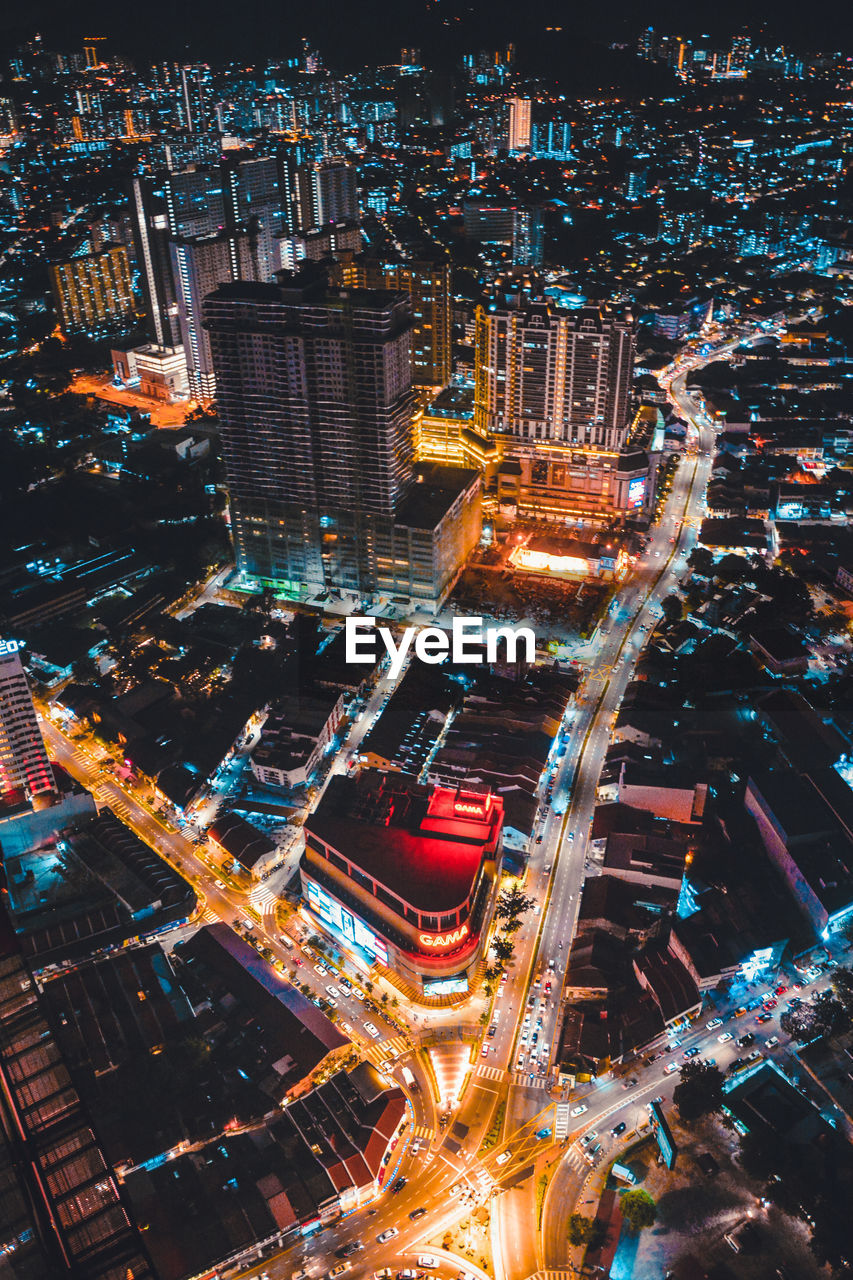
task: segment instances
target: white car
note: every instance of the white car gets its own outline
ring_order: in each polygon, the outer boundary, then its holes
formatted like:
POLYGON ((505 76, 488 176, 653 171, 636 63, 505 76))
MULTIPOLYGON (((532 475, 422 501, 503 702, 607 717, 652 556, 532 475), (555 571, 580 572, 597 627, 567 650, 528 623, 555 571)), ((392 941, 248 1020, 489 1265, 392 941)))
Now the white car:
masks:
POLYGON ((384 1243, 396 1237, 399 1233, 398 1227, 390 1227, 377 1236, 377 1241, 380 1243, 384 1243))
POLYGON ((665 1074, 671 1074, 679 1069, 679 1062, 670 1062, 665 1069, 665 1074))
POLYGON ((779 1039, 777 1036, 773 1036, 765 1041, 765 1046, 768 1050, 772 1048, 779 1044, 779 1039))
POLYGON ((417 1261, 418 1267, 429 1268, 434 1268, 439 1265, 437 1259, 431 1255, 419 1255, 417 1261))
POLYGON ((718 1017, 713 1019, 706 1023, 706 1029, 711 1030, 715 1029, 723 1024, 723 1019, 718 1017))
POLYGON ((726 1032, 717 1036, 717 1043, 726 1043, 732 1039, 732 1033, 726 1032))
POLYGON ((332 996, 336 998, 341 998, 341 993, 339 989, 332 985, 326 986, 326 991, 332 996))
POLYGON ((588 1111, 588 1105, 582 1104, 571 1110, 570 1115, 573 1117, 580 1116, 588 1111))
POLYGON ((502 1165, 510 1159, 511 1153, 510 1151, 505 1151, 496 1157, 496 1165, 502 1165))
POLYGON ((380 1034, 379 1030, 371 1022, 366 1022, 364 1025, 365 1029, 372 1038, 379 1038, 380 1034))

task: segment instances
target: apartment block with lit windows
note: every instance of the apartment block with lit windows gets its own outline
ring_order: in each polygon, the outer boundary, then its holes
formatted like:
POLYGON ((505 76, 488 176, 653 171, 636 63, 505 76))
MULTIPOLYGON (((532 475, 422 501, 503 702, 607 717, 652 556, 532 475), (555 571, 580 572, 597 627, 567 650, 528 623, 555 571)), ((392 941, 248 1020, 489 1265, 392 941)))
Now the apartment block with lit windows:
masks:
POLYGON ((137 319, 127 251, 124 246, 116 245, 98 252, 52 264, 49 269, 51 287, 62 330, 69 335, 80 334, 95 338, 130 330, 137 319))

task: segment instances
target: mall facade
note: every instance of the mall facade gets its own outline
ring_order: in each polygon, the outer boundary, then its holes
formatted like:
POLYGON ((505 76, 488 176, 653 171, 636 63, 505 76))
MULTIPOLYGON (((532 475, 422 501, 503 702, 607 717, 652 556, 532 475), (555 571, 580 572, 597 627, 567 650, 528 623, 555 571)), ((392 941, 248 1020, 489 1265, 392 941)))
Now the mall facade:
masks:
POLYGON ((300 871, 304 901, 318 925, 364 968, 377 964, 388 969, 426 997, 469 991, 485 946, 493 910, 501 860, 502 800, 487 790, 424 786, 400 775, 365 769, 357 776, 333 776, 316 810, 306 819, 300 871))

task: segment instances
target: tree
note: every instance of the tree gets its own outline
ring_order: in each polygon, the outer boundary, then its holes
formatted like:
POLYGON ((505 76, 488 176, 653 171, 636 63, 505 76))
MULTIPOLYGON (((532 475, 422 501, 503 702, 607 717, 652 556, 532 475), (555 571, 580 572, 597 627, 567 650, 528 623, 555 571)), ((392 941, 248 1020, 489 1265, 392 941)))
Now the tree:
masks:
POLYGON ((682 602, 678 596, 671 594, 664 597, 661 603, 661 607, 666 621, 670 624, 674 624, 682 620, 683 612, 683 607, 682 602))
POLYGON ((693 570, 702 575, 706 576, 710 576, 714 565, 714 558, 712 553, 706 547, 698 546, 691 551, 687 561, 688 566, 693 570))
POLYGON ((569 1243, 576 1247, 580 1246, 595 1247, 600 1243, 605 1231, 603 1224, 597 1220, 578 1213, 573 1213, 569 1215, 568 1228, 568 1235, 569 1243))
POLYGON ((637 1232, 653 1225, 657 1217, 657 1208, 654 1200, 647 1192, 639 1188, 635 1188, 624 1193, 620 1201, 620 1209, 623 1217, 632 1229, 637 1232))
POLYGON ((673 1099, 677 1106, 683 1120, 689 1122, 697 1119, 703 1115, 719 1110, 722 1102, 723 1075, 717 1067, 698 1059, 684 1063, 681 1069, 681 1078, 673 1093, 673 1099))
POLYGON ((498 935, 495 939, 493 944, 493 948, 496 960, 505 967, 513 957, 514 953, 514 945, 510 939, 502 935, 498 935))
POLYGON ((750 567, 746 559, 742 556, 731 553, 725 555, 715 566, 715 575, 723 581, 729 582, 736 581, 741 581, 749 575, 750 567))
POLYGON ((510 889, 501 891, 495 909, 495 917, 500 920, 512 920, 530 910, 535 904, 535 899, 524 894, 516 883, 510 889))
MULTIPOLYGON (((848 1015, 853 1014, 853 971, 848 967, 840 966, 832 972, 830 980, 834 995, 841 1004, 848 1015)), ((853 936, 853 917, 842 926, 842 931, 849 931, 853 936)))
POLYGON ((833 995, 826 993, 818 996, 815 1000, 796 1009, 788 1009, 780 1016, 780 1028, 802 1045, 813 1040, 844 1032, 851 1026, 851 1019, 844 1004, 833 995))

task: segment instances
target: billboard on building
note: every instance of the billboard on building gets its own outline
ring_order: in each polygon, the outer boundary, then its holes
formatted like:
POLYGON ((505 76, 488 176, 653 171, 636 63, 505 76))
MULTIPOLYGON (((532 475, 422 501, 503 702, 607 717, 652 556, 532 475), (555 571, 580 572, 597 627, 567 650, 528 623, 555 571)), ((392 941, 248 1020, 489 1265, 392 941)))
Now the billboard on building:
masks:
POLYGON ((659 1102, 654 1100, 648 1106, 655 1137, 664 1165, 670 1170, 674 1169, 677 1161, 678 1149, 673 1138, 659 1102))
POLYGON ((646 477, 643 476, 630 479, 628 486, 628 504, 629 508, 635 508, 643 506, 645 498, 646 477))
POLYGON ((345 940, 365 950, 381 963, 387 965, 388 955, 386 943, 362 922, 358 917, 353 915, 315 883, 309 880, 307 884, 307 895, 309 906, 345 940))

